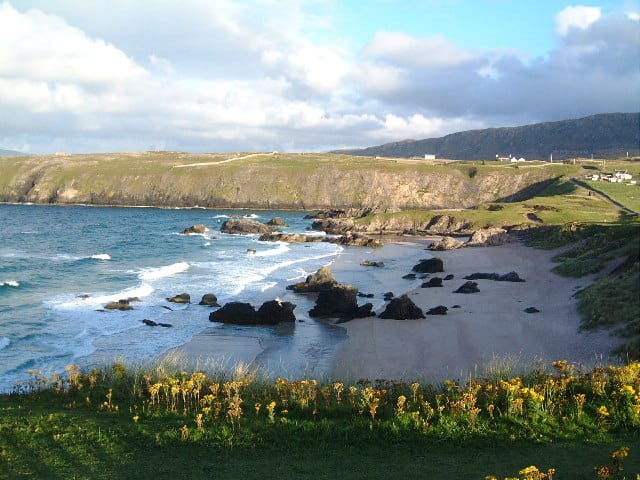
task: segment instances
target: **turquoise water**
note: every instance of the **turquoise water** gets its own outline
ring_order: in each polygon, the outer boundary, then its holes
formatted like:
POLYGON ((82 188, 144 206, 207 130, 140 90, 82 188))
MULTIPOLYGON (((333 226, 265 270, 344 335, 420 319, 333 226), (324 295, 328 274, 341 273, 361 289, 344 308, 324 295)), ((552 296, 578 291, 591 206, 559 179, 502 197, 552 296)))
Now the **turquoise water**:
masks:
MULTIPOLYGON (((224 220, 234 214, 266 221, 275 216, 282 216, 289 225, 288 232, 304 232, 312 223, 300 212, 217 211, 198 209, 116 208, 104 207, 13 205, 0 204, 0 391, 10 390, 19 379, 26 380, 28 370, 41 370, 45 376, 62 371, 66 365, 94 366, 113 360, 144 362, 186 342, 204 329, 219 328, 226 335, 248 335, 267 340, 270 347, 260 360, 266 364, 285 364, 295 372, 301 372, 311 364, 316 374, 329 366, 334 348, 345 336, 344 330, 327 322, 310 319, 306 314, 313 299, 287 292, 284 286, 295 282, 346 253, 343 247, 327 243, 293 244, 258 242, 257 237, 221 234, 218 229, 224 220), (293 327, 236 327, 208 322, 209 308, 196 305, 204 293, 216 293, 221 304, 231 301, 248 301, 257 306, 263 301, 279 297, 297 303, 296 314, 301 321, 293 327), (108 301, 136 296, 141 298, 132 311, 99 311, 108 301), (201 222, 211 228, 206 234, 186 236, 180 233, 185 227, 201 222), (185 305, 169 304, 165 298, 183 292, 190 293, 193 304, 185 305), (172 324, 173 328, 151 328, 141 324, 143 319, 172 324), (248 254, 247 249, 257 250, 255 255, 248 254)), ((361 290, 375 292, 378 298, 390 286, 353 261, 371 254, 368 249, 350 249, 352 260, 336 263, 338 280, 357 284, 361 290)), ((385 260, 399 276, 407 271, 414 259, 400 256, 385 260)))

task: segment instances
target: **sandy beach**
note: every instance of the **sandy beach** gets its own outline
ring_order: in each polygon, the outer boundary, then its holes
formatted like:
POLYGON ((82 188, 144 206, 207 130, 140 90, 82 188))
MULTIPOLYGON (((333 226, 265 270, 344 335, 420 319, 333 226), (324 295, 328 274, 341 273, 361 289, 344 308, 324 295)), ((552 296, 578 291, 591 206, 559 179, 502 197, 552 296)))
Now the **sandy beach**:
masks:
MULTIPOLYGON (((301 353, 288 344, 280 344, 264 334, 263 328, 293 328, 277 327, 209 328, 185 344, 170 351, 166 356, 180 362, 184 367, 203 369, 207 367, 231 369, 237 364, 265 368, 276 375, 348 379, 417 379, 431 381, 466 378, 470 375, 481 375, 495 368, 530 366, 536 362, 563 359, 587 365, 607 361, 610 352, 620 341, 603 331, 588 333, 579 331, 580 318, 574 292, 592 281, 593 277, 576 279, 561 277, 551 271, 554 265, 551 259, 557 252, 532 249, 516 241, 496 247, 467 248, 432 253, 443 260, 445 273, 430 276, 454 275, 439 288, 414 288, 395 271, 380 268, 368 270, 367 274, 382 278, 396 295, 406 292, 415 303, 424 310, 440 305, 449 307, 446 315, 417 320, 385 320, 374 317, 356 320, 333 326, 330 320, 325 323, 330 333, 324 332, 301 353), (466 281, 463 277, 475 272, 506 273, 515 271, 526 281, 520 283, 477 280, 480 292, 472 294, 452 293, 466 281), (536 307, 539 313, 525 313, 527 307, 536 307), (298 365, 289 371, 285 365, 298 365)), ((424 250, 430 239, 407 237, 395 240, 381 249, 347 249, 330 267, 338 272, 338 280, 350 282, 349 273, 363 272, 358 263, 365 258, 388 262, 401 253, 412 265, 431 254, 424 250)), ((300 322, 294 328, 311 328, 312 322, 302 306, 295 312, 300 322)), ((377 291, 373 303, 378 314, 385 308, 377 291)), ((279 291, 283 299, 300 303, 301 297, 279 291)))
POLYGON ((347 323, 348 339, 339 347, 330 376, 351 379, 367 378, 440 380, 445 378, 463 379, 471 375, 481 375, 497 368, 529 366, 540 360, 548 362, 563 359, 583 364, 603 363, 620 341, 605 332, 588 333, 579 331, 580 317, 573 293, 591 282, 593 277, 576 279, 562 277, 551 271, 554 265, 551 259, 558 252, 532 249, 517 241, 502 246, 460 249, 433 253, 443 260, 445 273, 430 276, 454 275, 454 279, 444 282, 443 288, 418 288, 407 293, 422 310, 441 305, 449 307, 447 315, 415 320, 358 319, 347 323), (452 293, 466 281, 462 277, 477 272, 494 272, 504 274, 515 270, 526 282, 518 283, 477 280, 480 292, 472 294, 452 293), (539 313, 525 313, 527 307, 537 307, 539 313))

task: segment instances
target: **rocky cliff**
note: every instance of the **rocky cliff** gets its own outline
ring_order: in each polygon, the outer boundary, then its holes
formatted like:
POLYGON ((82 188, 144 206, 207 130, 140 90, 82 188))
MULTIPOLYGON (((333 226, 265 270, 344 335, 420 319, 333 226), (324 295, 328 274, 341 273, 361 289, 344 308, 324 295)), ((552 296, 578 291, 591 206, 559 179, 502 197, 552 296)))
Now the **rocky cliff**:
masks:
POLYGON ((335 207, 346 208, 365 208, 375 211, 393 211, 410 209, 467 208, 498 199, 518 199, 519 194, 544 186, 550 180, 566 173, 571 166, 555 165, 471 165, 463 162, 439 165, 327 154, 254 154, 242 155, 220 154, 198 155, 168 152, 90 155, 14 157, 0 159, 0 202, 83 203, 101 205, 144 205, 182 207, 195 206, 218 208, 298 209, 305 210, 335 207))
POLYGON ((495 159, 496 155, 548 160, 552 154, 555 160, 580 157, 613 158, 626 156, 627 152, 632 156, 640 156, 640 113, 613 113, 590 116, 578 119, 534 124, 516 127, 494 128, 461 132, 438 138, 397 142, 356 150, 345 150, 340 152, 345 154, 405 158, 433 154, 440 158, 467 160, 495 159))

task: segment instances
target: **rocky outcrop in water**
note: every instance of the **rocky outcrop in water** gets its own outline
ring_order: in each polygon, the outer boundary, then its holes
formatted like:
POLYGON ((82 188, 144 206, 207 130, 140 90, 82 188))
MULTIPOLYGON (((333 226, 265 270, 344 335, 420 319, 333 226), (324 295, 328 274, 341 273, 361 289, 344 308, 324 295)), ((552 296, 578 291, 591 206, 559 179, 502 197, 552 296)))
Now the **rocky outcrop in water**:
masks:
POLYGON ((199 303, 199 305, 215 307, 219 307, 217 296, 211 293, 208 293, 203 295, 201 300, 199 303))
POLYGON ((288 226, 284 220, 280 217, 275 217, 270 220, 267 223, 268 226, 281 227, 286 227, 288 226))
POLYGON ((187 293, 182 293, 166 299, 168 302, 184 304, 186 303, 190 303, 190 295, 187 293))
POLYGON ((225 221, 222 225, 220 230, 222 233, 246 235, 253 234, 266 234, 271 232, 272 228, 260 222, 251 219, 237 218, 232 218, 225 221))
POLYGON ((121 300, 109 302, 104 308, 108 310, 118 310, 123 311, 132 310, 133 308, 130 304, 130 300, 126 299, 119 299, 121 300))
POLYGON ((203 234, 207 231, 207 227, 205 225, 201 224, 196 224, 186 228, 182 231, 182 234, 187 235, 199 234, 203 234))

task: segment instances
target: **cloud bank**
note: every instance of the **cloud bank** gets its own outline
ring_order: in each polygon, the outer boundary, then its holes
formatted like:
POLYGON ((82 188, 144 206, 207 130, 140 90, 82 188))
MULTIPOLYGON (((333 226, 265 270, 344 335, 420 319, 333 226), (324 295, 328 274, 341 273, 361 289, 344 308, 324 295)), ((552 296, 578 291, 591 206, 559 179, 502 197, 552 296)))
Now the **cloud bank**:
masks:
POLYGON ((640 104, 640 28, 635 12, 604 12, 598 7, 569 6, 555 15, 556 47, 543 57, 528 58, 525 53, 509 49, 469 50, 439 33, 420 37, 397 31, 378 31, 366 44, 354 49, 347 38, 332 28, 330 3, 314 1, 279 2, 271 0, 248 2, 191 0, 180 2, 114 1, 88 11, 82 2, 59 0, 55 14, 47 9, 48 2, 31 1, 34 8, 23 9, 6 0, 0 7, 0 147, 34 152, 168 149, 198 151, 261 150, 318 150, 369 145, 409 138, 427 138, 466 129, 577 117, 602 112, 637 111, 640 104))

